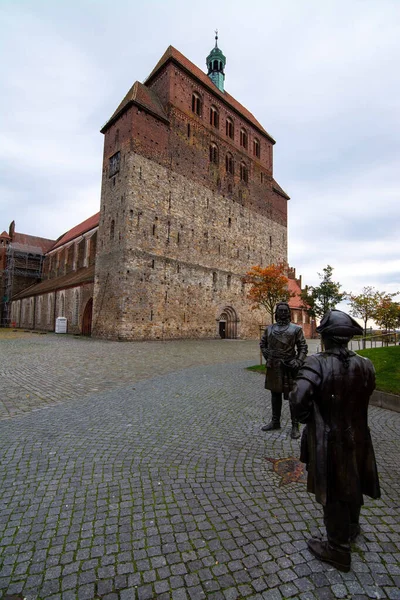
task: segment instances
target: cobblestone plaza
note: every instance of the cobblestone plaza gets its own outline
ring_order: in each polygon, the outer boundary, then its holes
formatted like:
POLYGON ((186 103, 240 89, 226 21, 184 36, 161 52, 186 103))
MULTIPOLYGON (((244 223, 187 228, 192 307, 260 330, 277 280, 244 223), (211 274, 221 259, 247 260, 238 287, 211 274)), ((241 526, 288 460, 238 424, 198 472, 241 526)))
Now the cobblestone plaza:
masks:
POLYGON ((361 517, 362 533, 353 547, 351 572, 344 574, 312 557, 305 542, 310 535, 324 533, 321 508, 305 490, 304 474, 296 461, 284 461, 299 455, 299 441, 290 439, 290 418, 286 401, 282 429, 268 434, 259 431, 269 412, 268 392, 263 388, 263 377, 244 368, 259 361, 258 342, 234 340, 116 343, 62 335, 0 332, 0 599, 9 596, 31 600, 142 600, 255 599, 276 600, 290 598, 305 600, 388 598, 400 600, 400 415, 371 405, 369 418, 381 481, 382 498, 376 502, 366 498, 361 517))

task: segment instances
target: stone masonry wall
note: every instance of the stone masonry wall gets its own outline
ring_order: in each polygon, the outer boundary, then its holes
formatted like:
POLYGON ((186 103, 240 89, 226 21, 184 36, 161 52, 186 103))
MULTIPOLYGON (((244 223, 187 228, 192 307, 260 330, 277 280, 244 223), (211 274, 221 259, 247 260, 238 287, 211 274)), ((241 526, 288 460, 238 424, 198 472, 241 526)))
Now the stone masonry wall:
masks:
POLYGON ((240 276, 254 264, 267 264, 286 259, 286 228, 279 224, 239 204, 232 198, 220 194, 129 150, 121 159, 121 167, 112 184, 104 171, 100 227, 95 281, 93 327, 93 335, 116 339, 152 339, 182 337, 215 337, 218 332, 217 320, 226 305, 232 307, 239 318, 238 335, 242 337, 258 337, 258 320, 255 312, 250 310, 240 276), (274 239, 274 244, 269 243, 270 238, 274 239))
POLYGON ((76 287, 24 298, 13 302, 11 315, 12 321, 17 327, 42 331, 55 331, 55 319, 59 316, 63 316, 67 318, 67 333, 80 334, 81 332, 82 319, 84 310, 89 299, 93 297, 93 283, 87 283, 76 287))

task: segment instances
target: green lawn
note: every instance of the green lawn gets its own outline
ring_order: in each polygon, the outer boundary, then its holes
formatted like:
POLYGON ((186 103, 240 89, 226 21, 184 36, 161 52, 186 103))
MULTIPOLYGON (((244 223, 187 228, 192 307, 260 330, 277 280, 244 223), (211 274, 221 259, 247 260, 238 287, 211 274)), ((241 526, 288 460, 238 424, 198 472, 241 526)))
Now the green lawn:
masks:
MULTIPOLYGON (((368 358, 373 362, 376 372, 376 388, 379 390, 400 395, 400 346, 385 347, 361 350, 357 352, 360 355, 368 358)), ((247 369, 265 374, 265 365, 255 365, 247 369)))
POLYGON ((357 352, 360 355, 368 358, 373 362, 376 372, 376 388, 383 391, 400 395, 400 346, 388 346, 390 347, 385 347, 361 350, 357 352))

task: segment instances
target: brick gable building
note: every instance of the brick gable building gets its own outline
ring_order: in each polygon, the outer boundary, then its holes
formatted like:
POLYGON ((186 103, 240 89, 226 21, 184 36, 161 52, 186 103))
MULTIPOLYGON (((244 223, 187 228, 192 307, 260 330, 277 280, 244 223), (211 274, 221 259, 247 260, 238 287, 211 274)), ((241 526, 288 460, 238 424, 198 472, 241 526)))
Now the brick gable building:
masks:
POLYGON ((241 277, 254 264, 264 265, 287 260, 287 195, 273 178, 273 139, 250 112, 224 90, 225 58, 217 44, 207 58, 208 76, 170 45, 143 85, 135 82, 102 130, 105 136, 100 216, 95 274, 92 335, 113 339, 153 339, 195 337, 257 337, 258 331, 257 316, 250 310, 241 277))
POLYGON ((40 269, 37 267, 36 280, 40 277, 41 281, 32 285, 32 280, 19 291, 14 290, 9 320, 9 324, 30 329, 49 331, 55 331, 57 317, 63 317, 67 318, 69 333, 83 334, 90 335, 91 331, 95 261, 99 213, 91 217, 60 236, 56 241, 42 240, 47 243, 46 251, 41 258, 40 269))

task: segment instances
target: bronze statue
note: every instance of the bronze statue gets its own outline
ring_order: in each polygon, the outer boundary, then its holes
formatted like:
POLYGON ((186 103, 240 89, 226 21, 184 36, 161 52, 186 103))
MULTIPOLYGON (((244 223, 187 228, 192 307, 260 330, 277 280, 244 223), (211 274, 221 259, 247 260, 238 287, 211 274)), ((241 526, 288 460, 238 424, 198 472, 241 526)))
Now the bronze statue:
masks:
MULTIPOLYGON (((266 360, 266 373, 265 388, 271 391, 272 418, 270 422, 262 427, 262 431, 268 431, 281 428, 280 422, 282 403, 282 392, 285 399, 289 398, 289 393, 293 385, 293 378, 305 360, 308 350, 302 328, 295 324, 290 322, 290 309, 288 303, 282 301, 276 305, 275 316, 276 322, 266 328, 260 342, 260 346, 263 355, 266 360)), ((292 423, 291 436, 293 440, 300 437, 298 421, 292 416, 292 423)))
POLYGON ((380 489, 373 447, 368 426, 368 403, 375 386, 375 371, 370 361, 348 350, 347 345, 354 335, 363 333, 362 327, 346 313, 338 310, 331 310, 323 318, 317 332, 321 334, 325 350, 308 358, 298 374, 289 399, 293 414, 303 423, 307 423, 302 435, 300 460, 306 463, 308 473, 307 490, 315 495, 317 502, 323 505, 324 521, 327 533, 327 541, 312 537, 308 542, 308 547, 313 555, 345 572, 349 571, 351 562, 351 544, 360 532, 359 516, 364 494, 374 498, 380 498, 380 489))

